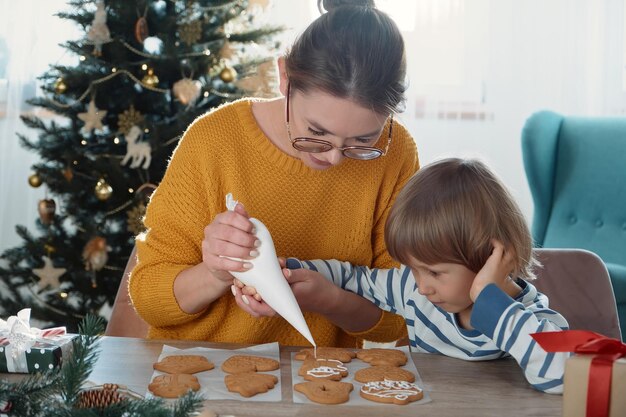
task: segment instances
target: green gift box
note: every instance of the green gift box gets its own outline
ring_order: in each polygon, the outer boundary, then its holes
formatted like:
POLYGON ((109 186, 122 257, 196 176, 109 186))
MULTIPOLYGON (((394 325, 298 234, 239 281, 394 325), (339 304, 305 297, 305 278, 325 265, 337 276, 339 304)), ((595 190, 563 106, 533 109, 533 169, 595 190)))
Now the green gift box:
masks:
POLYGON ((63 360, 67 360, 72 350, 72 340, 78 335, 70 334, 53 336, 48 338, 38 338, 30 348, 23 350, 16 350, 6 338, 0 342, 0 373, 32 373, 45 371, 62 365, 63 360))

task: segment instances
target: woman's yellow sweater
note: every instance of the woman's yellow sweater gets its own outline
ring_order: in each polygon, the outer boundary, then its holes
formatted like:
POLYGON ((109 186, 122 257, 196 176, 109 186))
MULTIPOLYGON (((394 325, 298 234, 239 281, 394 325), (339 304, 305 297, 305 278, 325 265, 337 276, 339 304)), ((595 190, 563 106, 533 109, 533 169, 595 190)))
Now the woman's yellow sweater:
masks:
MULTIPOLYGON (((277 341, 285 345, 307 345, 306 340, 281 317, 255 319, 237 306, 229 290, 204 311, 196 314, 188 314, 181 310, 174 296, 173 283, 180 272, 202 262, 201 247, 204 229, 216 215, 226 210, 225 195, 230 193, 243 204, 250 215, 263 221, 271 232, 278 256, 293 256, 302 259, 338 259, 361 265, 388 267, 394 264, 386 250, 383 233, 388 212, 398 192, 418 167, 417 151, 413 140, 402 125, 394 125, 392 142, 387 155, 372 161, 346 160, 340 165, 324 171, 313 170, 277 149, 258 127, 251 110, 251 100, 245 99, 221 107, 199 118, 188 128, 172 157, 163 180, 151 198, 145 218, 147 232, 137 239, 138 263, 131 276, 129 288, 134 307, 150 326, 149 338, 186 339, 256 344, 277 341)), ((398 316, 385 312, 378 324, 368 332, 348 334, 317 314, 305 313, 305 317, 318 346, 357 347, 359 338, 377 341, 393 341, 404 329, 404 321, 398 316)), ((388 126, 382 134, 386 139, 388 126)))

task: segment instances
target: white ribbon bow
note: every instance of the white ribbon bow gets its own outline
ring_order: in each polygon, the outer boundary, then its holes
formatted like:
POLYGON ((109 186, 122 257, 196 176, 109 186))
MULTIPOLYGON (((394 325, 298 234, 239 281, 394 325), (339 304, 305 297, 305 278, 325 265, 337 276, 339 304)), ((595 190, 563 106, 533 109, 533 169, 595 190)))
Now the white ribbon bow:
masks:
POLYGON ((16 316, 11 316, 5 321, 0 318, 0 343, 8 339, 12 358, 15 359, 28 350, 39 340, 54 336, 66 334, 66 327, 59 327, 42 330, 34 327, 30 327, 30 318, 31 308, 26 308, 19 311, 16 316))

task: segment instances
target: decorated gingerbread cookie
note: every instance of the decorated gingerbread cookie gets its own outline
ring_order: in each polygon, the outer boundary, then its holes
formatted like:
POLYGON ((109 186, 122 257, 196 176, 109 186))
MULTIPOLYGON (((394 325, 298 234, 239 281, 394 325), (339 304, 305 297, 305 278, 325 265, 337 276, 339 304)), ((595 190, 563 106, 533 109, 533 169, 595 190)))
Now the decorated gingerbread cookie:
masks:
POLYGON ((342 348, 326 347, 318 347, 316 353, 313 348, 309 348, 303 349, 294 355, 294 359, 299 360, 304 360, 307 358, 314 358, 317 353, 317 358, 332 359, 342 361, 340 362, 345 363, 351 362, 351 360, 357 356, 354 352, 342 348))
POLYGON ((371 348, 373 349, 365 349, 357 352, 356 357, 361 360, 368 363, 373 366, 383 365, 394 366, 404 366, 407 362, 407 358, 405 353, 399 350, 395 349, 371 348))
POLYGON ((275 386, 278 381, 277 377, 273 375, 253 372, 246 372, 244 373, 239 373, 226 375, 224 381, 226 386, 229 391, 238 393, 247 398, 258 394, 267 392, 275 386))
POLYGON ((395 381, 402 381, 413 382, 415 381, 415 377, 413 373, 407 370, 395 366, 381 365, 361 369, 355 372, 354 379, 359 382, 366 383, 376 381, 382 381, 386 380, 395 381))
POLYGON ((424 397, 422 389, 415 384, 405 381, 386 381, 377 381, 369 382, 362 386, 360 390, 361 397, 371 401, 385 403, 391 403, 401 405, 405 405, 411 402, 419 400, 424 397))
POLYGON ((199 372, 210 370, 214 368, 214 364, 203 356, 197 355, 172 355, 164 358, 160 361, 153 364, 153 369, 172 374, 193 374, 199 372))
POLYGON ((341 361, 330 359, 320 359, 306 358, 299 370, 299 375, 305 378, 305 380, 312 381, 320 379, 326 379, 335 381, 339 381, 348 375, 348 370, 341 361))
POLYGON ((190 390, 197 391, 201 388, 197 378, 195 376, 188 374, 166 374, 162 375, 156 376, 149 385, 148 388, 154 395, 165 398, 177 398, 185 394, 190 390))
POLYGON ((223 362, 221 368, 224 372, 233 374, 249 372, 263 372, 275 370, 279 368, 279 362, 273 359, 258 356, 240 355, 235 355, 223 362))
POLYGON ((353 385, 350 383, 327 380, 319 380, 315 381, 309 381, 302 383, 298 383, 293 386, 295 390, 302 393, 307 396, 308 399, 314 402, 324 404, 340 404, 348 401, 350 393, 353 389, 353 385))

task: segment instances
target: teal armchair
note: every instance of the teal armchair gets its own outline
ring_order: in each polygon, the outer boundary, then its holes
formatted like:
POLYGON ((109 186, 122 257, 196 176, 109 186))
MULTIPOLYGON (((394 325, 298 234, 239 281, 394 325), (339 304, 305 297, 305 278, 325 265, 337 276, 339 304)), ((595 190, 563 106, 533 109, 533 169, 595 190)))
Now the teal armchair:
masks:
POLYGON ((613 288, 622 329, 622 340, 626 340, 626 118, 565 117, 554 112, 542 111, 532 115, 526 122, 522 132, 522 152, 524 165, 534 204, 532 234, 536 247, 553 248, 581 248, 596 253, 606 264, 613 288))

